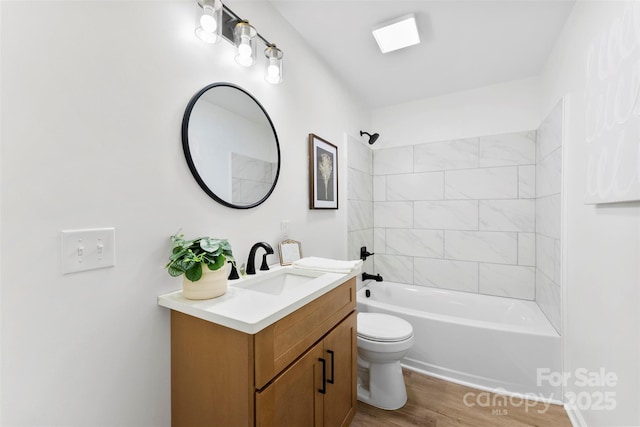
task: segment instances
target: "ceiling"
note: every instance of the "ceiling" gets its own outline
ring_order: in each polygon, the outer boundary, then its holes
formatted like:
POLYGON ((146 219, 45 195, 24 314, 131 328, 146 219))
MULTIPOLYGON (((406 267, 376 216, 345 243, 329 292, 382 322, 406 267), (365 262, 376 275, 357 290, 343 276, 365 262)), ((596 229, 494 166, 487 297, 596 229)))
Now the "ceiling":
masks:
POLYGON ((538 75, 545 63, 573 7, 575 0, 270 0, 276 9, 300 34, 311 47, 369 108, 377 108, 538 75), (410 13, 415 14, 422 43, 397 51, 382 55, 371 33, 373 26, 410 13))

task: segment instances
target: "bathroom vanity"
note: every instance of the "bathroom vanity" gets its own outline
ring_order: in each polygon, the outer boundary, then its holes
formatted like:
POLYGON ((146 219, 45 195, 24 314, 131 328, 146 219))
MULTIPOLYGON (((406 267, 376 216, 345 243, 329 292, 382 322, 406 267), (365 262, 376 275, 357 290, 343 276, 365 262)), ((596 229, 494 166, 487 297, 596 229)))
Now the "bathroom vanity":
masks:
POLYGON ((356 327, 356 293, 355 274, 344 274, 297 271, 281 266, 276 272, 259 273, 256 278, 230 283, 228 293, 211 301, 187 301, 177 292, 159 297, 159 304, 171 309, 171 356, 172 426, 348 426, 355 415, 357 396, 356 386, 357 356, 356 327))

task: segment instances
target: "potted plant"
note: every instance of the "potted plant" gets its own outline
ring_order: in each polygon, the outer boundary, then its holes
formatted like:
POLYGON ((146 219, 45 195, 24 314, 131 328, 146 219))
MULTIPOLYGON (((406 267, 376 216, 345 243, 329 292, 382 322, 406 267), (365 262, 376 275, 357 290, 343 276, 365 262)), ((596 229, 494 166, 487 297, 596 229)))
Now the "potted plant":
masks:
POLYGON ((227 289, 227 283, 226 262, 231 261, 235 266, 235 262, 232 252, 231 246, 227 240, 208 237, 202 237, 190 240, 184 239, 184 235, 175 233, 171 238, 172 249, 169 262, 166 266, 170 275, 174 277, 183 275, 183 297, 190 299, 210 299, 224 294, 227 289))

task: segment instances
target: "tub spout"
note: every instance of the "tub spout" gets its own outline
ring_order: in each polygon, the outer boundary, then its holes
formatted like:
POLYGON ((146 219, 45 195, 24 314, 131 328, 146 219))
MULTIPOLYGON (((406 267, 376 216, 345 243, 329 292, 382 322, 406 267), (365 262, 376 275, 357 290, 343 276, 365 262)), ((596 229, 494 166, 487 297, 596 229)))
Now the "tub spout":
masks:
POLYGON ((364 281, 372 279, 378 282, 382 282, 383 280, 383 279, 380 274, 375 275, 366 273, 367 272, 363 272, 362 275, 362 280, 364 281))

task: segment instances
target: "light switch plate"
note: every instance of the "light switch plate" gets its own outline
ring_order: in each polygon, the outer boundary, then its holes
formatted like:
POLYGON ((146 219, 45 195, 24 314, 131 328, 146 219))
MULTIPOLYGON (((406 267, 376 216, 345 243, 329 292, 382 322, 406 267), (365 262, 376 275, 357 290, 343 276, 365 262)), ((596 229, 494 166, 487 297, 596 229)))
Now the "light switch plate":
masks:
POLYGON ((111 267, 115 265, 115 228, 102 228, 98 229, 68 230, 62 230, 62 270, 64 274, 111 267))

